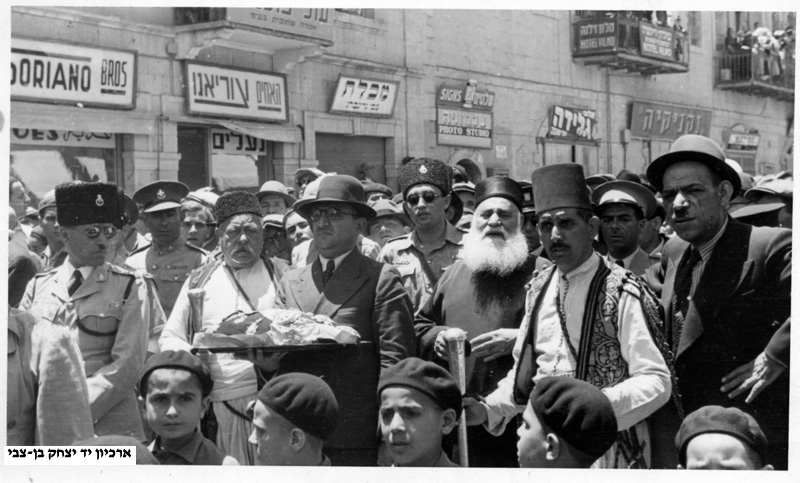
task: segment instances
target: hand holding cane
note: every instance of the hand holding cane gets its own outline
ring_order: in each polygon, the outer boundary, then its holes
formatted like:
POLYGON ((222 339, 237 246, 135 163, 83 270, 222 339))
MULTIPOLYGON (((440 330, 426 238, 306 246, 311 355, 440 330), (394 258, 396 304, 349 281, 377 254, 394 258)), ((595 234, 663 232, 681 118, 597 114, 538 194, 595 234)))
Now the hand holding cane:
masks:
MULTIPOLYGON (((457 381, 463 396, 466 389, 466 377, 465 346, 467 338, 466 332, 461 329, 455 328, 451 328, 444 332, 443 337, 447 345, 450 371, 457 381)), ((467 434, 467 428, 463 411, 458 427, 459 464, 463 467, 468 467, 467 434)))

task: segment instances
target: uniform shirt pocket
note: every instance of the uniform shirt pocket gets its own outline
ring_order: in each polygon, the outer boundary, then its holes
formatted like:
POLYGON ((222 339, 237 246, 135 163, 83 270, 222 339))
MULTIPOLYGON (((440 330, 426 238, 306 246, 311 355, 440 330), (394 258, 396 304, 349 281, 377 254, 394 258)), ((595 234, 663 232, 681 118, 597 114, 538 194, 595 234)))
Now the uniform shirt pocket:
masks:
POLYGON ((80 350, 86 363, 87 375, 91 375, 98 368, 109 363, 111 351, 113 347, 122 317, 122 301, 99 301, 96 303, 82 304, 78 307, 76 324, 78 328, 78 334, 80 350), (98 363, 99 367, 92 367, 94 362, 98 363))

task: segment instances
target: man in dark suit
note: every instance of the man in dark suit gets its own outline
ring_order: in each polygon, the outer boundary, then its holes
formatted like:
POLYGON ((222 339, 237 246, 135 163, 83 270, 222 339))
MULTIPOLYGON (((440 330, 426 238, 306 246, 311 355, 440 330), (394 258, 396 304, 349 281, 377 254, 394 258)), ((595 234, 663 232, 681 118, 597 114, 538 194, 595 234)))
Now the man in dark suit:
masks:
POLYGON ((364 203, 364 190, 362 184, 351 176, 335 175, 322 178, 316 197, 297 201, 293 209, 310 222, 319 256, 307 266, 288 272, 281 281, 276 305, 328 316, 337 323, 351 327, 358 331, 362 342, 372 343, 357 350, 301 351, 287 354, 281 362, 279 372, 306 372, 323 378, 331 387, 341 408, 341 418, 339 426, 326 443, 325 451, 334 466, 363 466, 376 464, 378 443, 377 432, 378 417, 377 384, 381 370, 414 354, 414 334, 412 308, 398 272, 394 267, 368 258, 356 248, 359 234, 365 229, 369 219, 375 216, 375 211, 364 203))
MULTIPOLYGON (((655 160, 647 169, 648 178, 663 196, 667 219, 678 234, 665 245, 662 263, 653 267, 647 276, 663 282, 662 304, 665 316, 665 331, 674 353, 678 387, 686 414, 706 405, 734 406, 753 415, 765 432, 773 450, 771 458, 777 469, 787 469, 789 396, 788 378, 792 239, 790 229, 745 226, 726 213, 727 205, 740 189, 740 177, 725 163, 723 151, 711 139, 687 134, 674 142, 669 153, 655 160)), ((678 418, 662 411, 655 423, 667 425, 655 432, 664 436, 666 445, 677 430, 678 418)), ((654 441, 653 452, 669 456, 663 466, 675 468, 675 453, 660 450, 658 441, 654 441)))

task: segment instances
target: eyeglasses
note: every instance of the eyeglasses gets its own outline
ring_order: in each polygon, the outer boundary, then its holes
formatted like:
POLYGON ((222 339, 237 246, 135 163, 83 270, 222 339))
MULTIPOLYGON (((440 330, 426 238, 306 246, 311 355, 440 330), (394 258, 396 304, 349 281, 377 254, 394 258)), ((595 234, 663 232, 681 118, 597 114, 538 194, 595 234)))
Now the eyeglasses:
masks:
POLYGON ((412 206, 416 206, 421 198, 423 199, 426 204, 431 204, 437 198, 441 196, 430 192, 426 192, 421 195, 417 194, 412 194, 406 197, 405 201, 409 203, 412 206))
POLYGON ((344 215, 356 216, 356 212, 347 212, 341 211, 336 208, 329 208, 324 210, 320 209, 316 209, 311 212, 310 218, 313 222, 317 222, 321 219, 324 214, 329 221, 336 221, 340 219, 344 215))
POLYGON ((92 238, 97 238, 101 233, 105 235, 106 238, 114 238, 117 234, 117 229, 113 226, 108 226, 104 227, 91 227, 85 230, 84 233, 87 237, 92 238))

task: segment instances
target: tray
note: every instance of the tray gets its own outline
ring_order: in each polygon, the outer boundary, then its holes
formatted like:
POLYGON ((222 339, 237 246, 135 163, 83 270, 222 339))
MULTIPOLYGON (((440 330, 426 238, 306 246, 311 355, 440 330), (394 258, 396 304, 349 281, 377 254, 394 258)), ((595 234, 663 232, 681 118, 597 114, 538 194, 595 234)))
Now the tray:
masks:
POLYGON ((319 351, 359 350, 365 347, 369 347, 372 343, 367 341, 363 341, 358 344, 341 344, 334 342, 329 342, 315 343, 303 345, 285 345, 263 346, 253 346, 220 348, 192 348, 190 351, 193 355, 202 350, 211 353, 246 353, 251 351, 255 351, 265 353, 291 352, 304 351, 312 352, 319 351))

